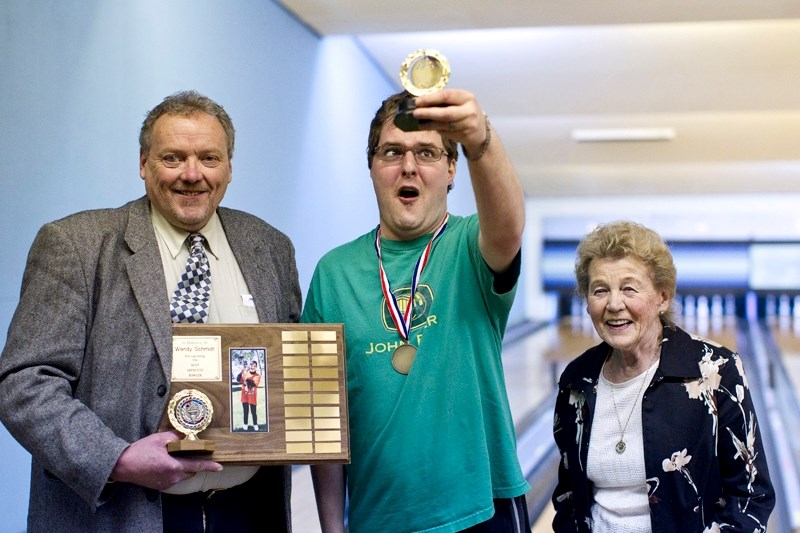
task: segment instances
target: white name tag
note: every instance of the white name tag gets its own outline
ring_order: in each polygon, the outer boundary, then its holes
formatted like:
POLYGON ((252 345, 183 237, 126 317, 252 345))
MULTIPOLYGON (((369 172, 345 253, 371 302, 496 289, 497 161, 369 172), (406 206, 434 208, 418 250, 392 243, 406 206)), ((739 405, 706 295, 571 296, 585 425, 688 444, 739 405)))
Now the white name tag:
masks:
POLYGON ((241 295, 242 299, 242 304, 246 307, 256 308, 255 307, 254 300, 252 295, 248 294, 243 294, 241 295))

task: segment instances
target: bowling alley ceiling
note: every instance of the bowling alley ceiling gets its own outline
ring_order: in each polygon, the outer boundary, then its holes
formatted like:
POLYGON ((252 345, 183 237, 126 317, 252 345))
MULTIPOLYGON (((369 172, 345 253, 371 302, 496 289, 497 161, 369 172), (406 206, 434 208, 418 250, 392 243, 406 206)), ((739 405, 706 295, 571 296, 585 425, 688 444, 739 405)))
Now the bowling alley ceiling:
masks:
POLYGON ((468 88, 476 94, 506 144, 529 197, 644 194, 800 192, 800 2, 793 0, 408 0, 400 3, 375 0, 279 0, 280 4, 319 35, 352 35, 390 80, 398 80, 399 65, 409 53, 420 48, 438 48, 451 63, 450 87, 468 88), (656 135, 665 140, 633 140, 656 135))

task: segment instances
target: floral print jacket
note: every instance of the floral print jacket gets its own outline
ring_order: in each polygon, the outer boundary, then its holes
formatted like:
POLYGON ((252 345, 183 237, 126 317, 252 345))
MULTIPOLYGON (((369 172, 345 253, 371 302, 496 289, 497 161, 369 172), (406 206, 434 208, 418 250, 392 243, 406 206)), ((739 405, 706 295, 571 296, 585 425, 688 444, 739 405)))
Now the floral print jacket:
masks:
MULTIPOLYGON (((741 359, 738 354, 708 340, 697 338, 670 324, 664 327, 661 360, 642 400, 643 434, 646 477, 653 532, 713 532, 725 530, 743 532, 764 532, 775 501, 757 421, 741 359)), ((561 376, 555 410, 553 431, 561 456, 557 485, 552 498, 556 513, 553 523, 554 531, 592 531, 593 484, 587 479, 586 464, 599 376, 604 362, 611 348, 605 342, 587 351, 568 365, 561 376)))

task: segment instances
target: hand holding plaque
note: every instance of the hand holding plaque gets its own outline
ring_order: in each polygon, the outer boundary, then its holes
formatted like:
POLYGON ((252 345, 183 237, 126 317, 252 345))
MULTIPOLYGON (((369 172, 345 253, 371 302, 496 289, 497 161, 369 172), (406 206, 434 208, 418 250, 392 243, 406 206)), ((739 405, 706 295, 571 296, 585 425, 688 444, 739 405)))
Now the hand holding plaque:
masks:
POLYGON ((215 442, 196 438, 197 434, 206 429, 212 420, 213 408, 211 401, 205 394, 195 389, 184 389, 175 394, 168 404, 168 417, 173 427, 185 435, 186 439, 172 441, 167 444, 168 452, 173 455, 196 455, 213 453, 215 449, 215 442))
MULTIPOLYGON (((448 83, 450 72, 450 66, 445 56, 433 49, 420 49, 409 55, 401 65, 400 78, 403 87, 414 96, 420 96, 441 90, 448 83)), ((412 117, 415 107, 414 98, 409 98, 400 103, 394 122, 397 127, 404 131, 416 131, 420 129, 420 121, 412 117)))

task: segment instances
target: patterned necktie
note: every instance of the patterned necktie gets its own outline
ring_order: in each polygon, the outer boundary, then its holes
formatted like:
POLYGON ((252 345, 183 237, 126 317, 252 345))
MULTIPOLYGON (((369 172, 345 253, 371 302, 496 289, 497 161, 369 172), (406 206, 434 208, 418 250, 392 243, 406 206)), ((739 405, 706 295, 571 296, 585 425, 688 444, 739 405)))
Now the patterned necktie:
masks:
POLYGON ((173 323, 204 323, 208 317, 208 304, 211 288, 211 275, 208 260, 203 245, 205 239, 202 234, 197 233, 189 235, 188 242, 190 253, 185 269, 173 294, 170 306, 170 314, 173 323))

